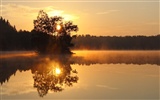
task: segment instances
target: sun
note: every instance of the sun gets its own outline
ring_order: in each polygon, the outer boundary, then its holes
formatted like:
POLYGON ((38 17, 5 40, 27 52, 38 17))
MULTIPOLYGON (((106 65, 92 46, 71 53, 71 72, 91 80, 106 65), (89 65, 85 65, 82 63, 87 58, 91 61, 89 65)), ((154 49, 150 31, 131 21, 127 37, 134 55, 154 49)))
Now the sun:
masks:
POLYGON ((61 25, 57 24, 59 25, 56 25, 56 30, 60 30, 61 29, 61 25))
POLYGON ((61 72, 60 68, 56 68, 55 71, 55 72, 57 75, 61 74, 61 72))

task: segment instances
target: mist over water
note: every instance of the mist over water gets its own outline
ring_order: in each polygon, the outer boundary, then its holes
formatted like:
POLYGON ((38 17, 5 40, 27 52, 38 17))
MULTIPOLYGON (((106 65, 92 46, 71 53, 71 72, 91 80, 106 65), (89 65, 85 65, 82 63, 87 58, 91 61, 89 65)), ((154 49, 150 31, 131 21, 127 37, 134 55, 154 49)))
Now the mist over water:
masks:
POLYGON ((44 100, 53 98, 60 99, 74 99, 110 99, 144 99, 151 100, 159 98, 159 67, 160 63, 159 59, 160 55, 160 51, 72 51, 75 53, 71 56, 65 55, 38 55, 32 51, 26 52, 1 52, 0 59, 0 72, 1 94, 2 100, 14 98, 19 99, 38 99, 42 97, 44 100), (54 72, 58 67, 60 71, 60 76, 57 76, 54 72), (20 85, 23 89, 18 89, 20 85))
POLYGON ((76 57, 76 56, 80 58, 81 56, 81 60, 78 60, 74 59, 76 63, 81 64, 97 64, 95 63, 104 64, 141 64, 139 65, 144 64, 153 64, 160 65, 160 51, 74 51, 75 53, 74 57, 76 57))
MULTIPOLYGON (((157 51, 121 51, 110 51, 103 50, 99 51, 93 50, 84 50, 80 51, 76 50, 78 51, 73 51, 74 54, 72 56, 68 56, 71 63, 72 64, 84 64, 88 65, 93 64, 124 64, 122 63, 127 64, 151 64, 160 65, 160 51, 157 50, 157 51)), ((6 61, 7 64, 8 62, 13 60, 18 63, 23 62, 23 60, 34 62, 34 61, 38 61, 43 59, 43 60, 47 59, 51 57, 52 58, 59 58, 63 59, 63 56, 65 55, 39 55, 34 52, 30 51, 26 52, 27 51, 16 52, 17 51, 13 52, 1 52, 0 58, 1 62, 1 63, 6 61)))

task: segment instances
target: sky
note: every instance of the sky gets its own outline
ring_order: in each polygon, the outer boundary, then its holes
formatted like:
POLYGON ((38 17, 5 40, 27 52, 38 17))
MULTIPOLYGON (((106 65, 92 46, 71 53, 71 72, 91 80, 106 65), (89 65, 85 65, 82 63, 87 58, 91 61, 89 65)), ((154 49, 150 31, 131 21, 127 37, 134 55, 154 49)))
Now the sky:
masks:
POLYGON ((71 20, 76 25, 78 25, 79 29, 80 30, 76 33, 71 33, 80 35, 83 34, 87 34, 99 36, 113 36, 144 35, 148 36, 153 35, 157 35, 160 33, 159 30, 160 29, 159 22, 160 24, 159 17, 160 19, 159 14, 160 13, 159 8, 160 1, 158 0, 1 0, 0 13, 0 14, 3 18, 8 19, 11 25, 15 25, 17 30, 26 30, 30 31, 34 28, 33 24, 33 20, 35 20, 38 14, 39 10, 44 10, 49 16, 53 16, 58 15, 64 17, 64 20, 67 21, 71 20))

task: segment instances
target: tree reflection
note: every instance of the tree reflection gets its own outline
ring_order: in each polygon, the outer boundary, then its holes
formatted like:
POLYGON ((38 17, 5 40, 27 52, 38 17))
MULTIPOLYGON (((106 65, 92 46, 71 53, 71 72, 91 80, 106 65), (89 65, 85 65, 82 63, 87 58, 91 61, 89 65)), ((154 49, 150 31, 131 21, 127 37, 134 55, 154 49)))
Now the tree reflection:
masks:
POLYGON ((45 96, 49 91, 58 92, 64 90, 65 86, 71 86, 78 81, 78 78, 76 69, 72 69, 70 65, 76 64, 80 65, 84 65, 88 66, 94 64, 139 64, 137 65, 149 64, 160 65, 159 56, 159 51, 134 51, 136 52, 130 51, 125 52, 121 51, 108 51, 102 52, 104 51, 97 52, 97 53, 93 51, 94 52, 87 52, 80 55, 65 56, 63 55, 45 55, 25 56, 21 56, 17 54, 17 56, 12 56, 10 53, 6 54, 1 54, 0 57, 0 84, 2 85, 9 81, 11 76, 16 75, 17 70, 18 71, 22 72, 23 71, 31 71, 33 75, 34 85, 33 85, 38 92, 41 97, 45 96), (56 73, 56 69, 57 67, 60 71, 61 72, 56 73))
POLYGON ((79 79, 77 75, 77 71, 76 70, 72 70, 71 66, 70 65, 67 60, 64 60, 64 58, 60 60, 56 60, 46 61, 36 65, 35 69, 33 70, 32 71, 34 75, 33 77, 34 81, 34 87, 37 88, 38 93, 40 97, 42 97, 46 95, 49 91, 58 92, 62 92, 60 91, 64 90, 65 85, 66 86, 70 86, 69 87, 73 85, 73 83, 77 83, 78 79, 79 79))
POLYGON ((71 58, 71 56, 59 55, 50 55, 52 56, 46 55, 40 55, 42 56, 22 57, 16 57, 16 60, 13 56, 13 58, 0 58, 0 82, 2 86, 6 81, 8 81, 12 75, 16 75, 14 74, 19 70, 20 72, 24 71, 31 70, 33 77, 34 82, 33 87, 37 89, 39 96, 42 97, 46 95, 49 91, 57 92, 61 92, 66 86, 71 87, 69 86, 73 86, 74 83, 77 83, 78 79, 79 79, 77 75, 77 71, 71 67, 72 61, 70 60, 71 58), (12 66, 14 67, 11 67, 12 66))

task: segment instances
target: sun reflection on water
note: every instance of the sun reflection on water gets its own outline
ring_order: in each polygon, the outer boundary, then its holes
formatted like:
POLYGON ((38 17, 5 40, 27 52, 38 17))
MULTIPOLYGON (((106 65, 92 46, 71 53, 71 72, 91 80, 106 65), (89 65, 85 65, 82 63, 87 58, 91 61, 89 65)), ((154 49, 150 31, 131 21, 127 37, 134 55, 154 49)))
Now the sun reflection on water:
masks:
POLYGON ((62 74, 61 73, 61 69, 60 68, 56 68, 55 71, 56 75, 62 74))
POLYGON ((56 63, 57 64, 51 64, 50 67, 51 65, 50 69, 51 67, 49 74, 56 76, 59 76, 63 74, 62 71, 63 73, 62 67, 61 69, 62 65, 61 67, 60 65, 56 63))

